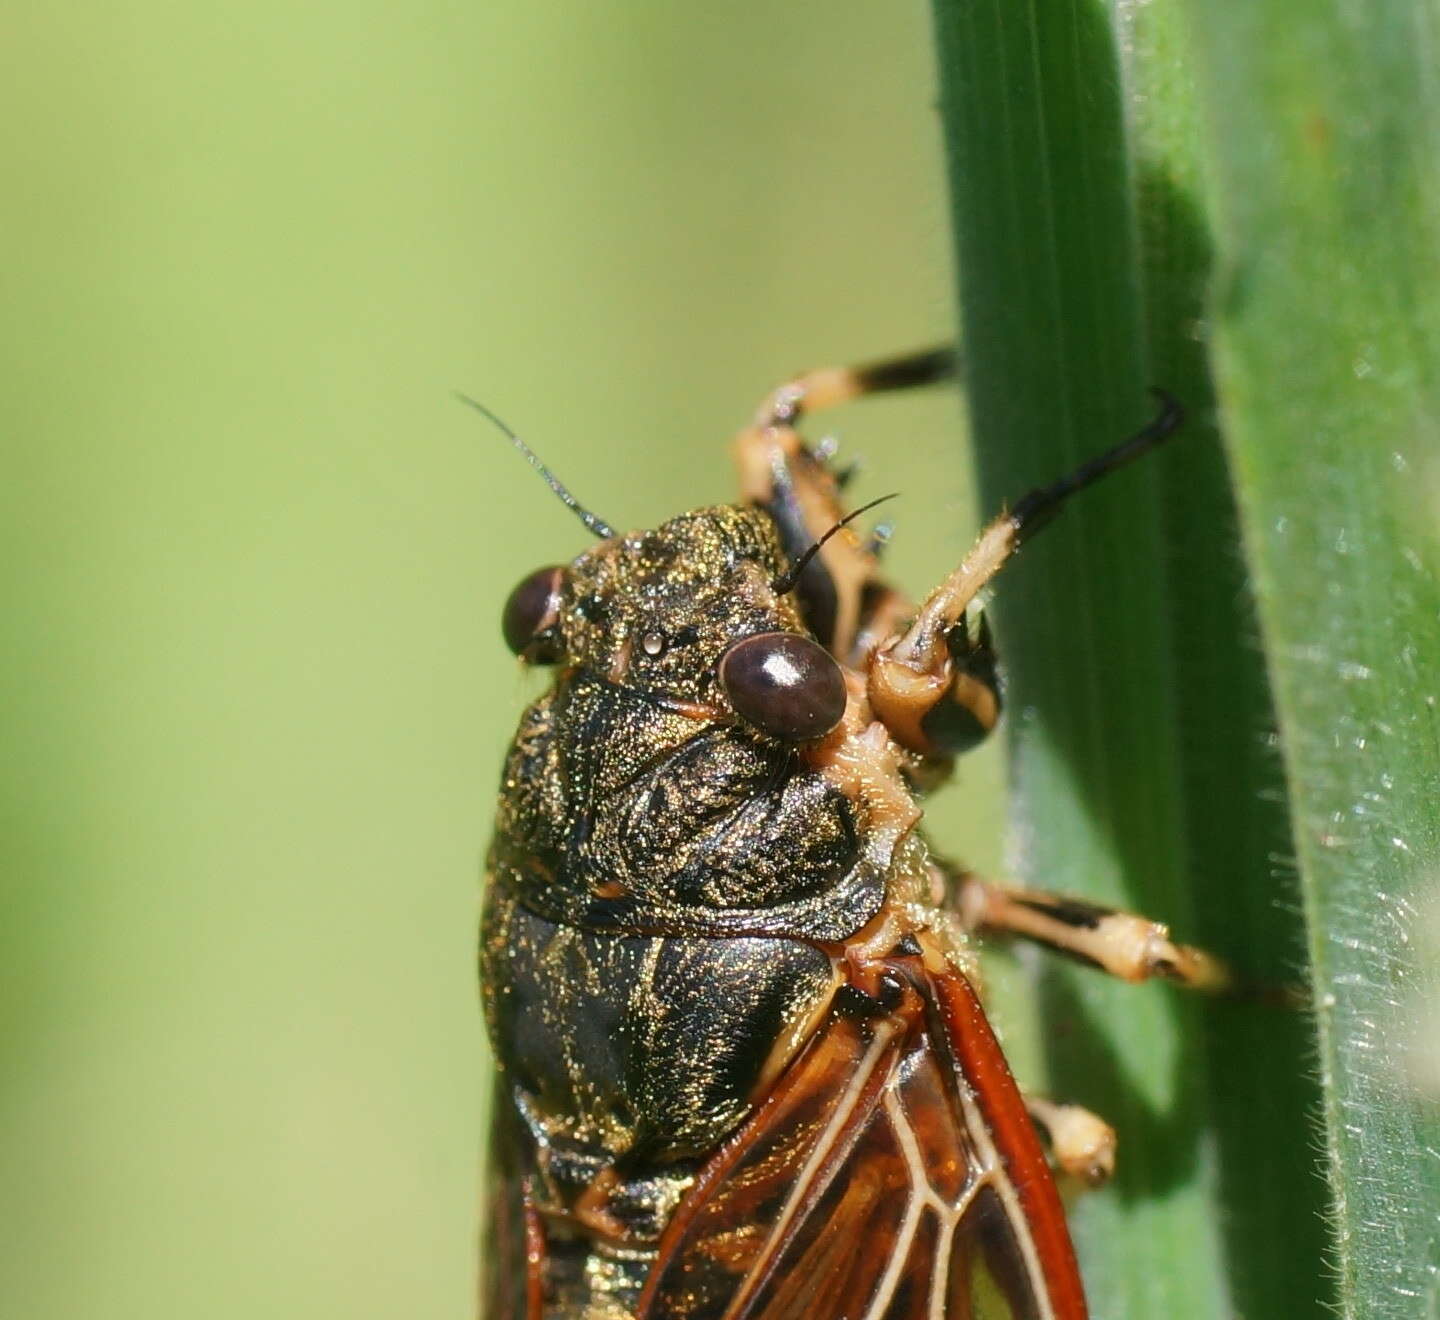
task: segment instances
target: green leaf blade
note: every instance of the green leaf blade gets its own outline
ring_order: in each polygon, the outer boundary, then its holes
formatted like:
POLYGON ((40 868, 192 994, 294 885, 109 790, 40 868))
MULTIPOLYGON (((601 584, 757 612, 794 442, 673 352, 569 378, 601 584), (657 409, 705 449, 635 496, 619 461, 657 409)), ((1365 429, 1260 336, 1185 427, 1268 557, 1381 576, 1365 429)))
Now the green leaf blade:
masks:
MULTIPOLYGON (((1289 863, 1288 819, 1264 665, 1246 595, 1229 480, 1211 414, 1213 393, 1202 335, 1211 250, 1185 41, 1175 4, 1011 8, 943 2, 936 7, 959 252, 968 382, 982 483, 993 505, 1111 445, 1145 419, 1144 386, 1160 383, 1184 398, 1192 420, 1174 450, 1088 494, 1006 574, 996 605, 1008 665, 1019 868, 1028 884, 1083 893, 1169 921, 1180 939, 1203 940, 1259 981, 1291 980, 1305 961, 1289 863)), ((1120 1133, 1118 1186, 1078 1203, 1071 1219, 1097 1316, 1321 1316, 1329 1293, 1310 1115, 1319 1107, 1305 1018, 1254 1004, 1198 1005, 1161 986, 1132 990, 1079 971, 1039 971, 1046 1076, 1026 1079, 1105 1113, 1120 1133)))
POLYGON ((1330 2, 1308 6, 1299 20, 1290 6, 1264 0, 1248 6, 1190 6, 1209 118, 1214 208, 1223 276, 1215 301, 1215 339, 1226 421, 1284 740, 1319 1025, 1337 1276, 1344 1315, 1391 1318, 1436 1315, 1440 1268, 1440 1110, 1435 1101, 1440 904, 1440 541, 1440 312, 1434 279, 1440 243, 1440 90, 1435 85, 1437 12, 1426 2, 1360 11, 1330 2))

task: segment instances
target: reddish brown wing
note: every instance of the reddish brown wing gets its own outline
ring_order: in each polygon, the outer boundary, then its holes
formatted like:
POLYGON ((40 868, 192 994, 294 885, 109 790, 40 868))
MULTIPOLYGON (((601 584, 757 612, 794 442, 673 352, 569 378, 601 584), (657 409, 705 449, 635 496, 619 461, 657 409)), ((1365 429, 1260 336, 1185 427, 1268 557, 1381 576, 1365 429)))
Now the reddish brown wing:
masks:
POLYGON ((829 1017, 759 1110, 703 1170, 667 1229, 637 1313, 644 1320, 1085 1320, 1087 1311, 1058 1195, 1015 1084, 968 982, 959 973, 931 974, 914 958, 894 961, 899 1001, 894 1009, 866 1016, 859 996, 842 991, 829 1017))
POLYGON ((493 1091, 490 1145, 489 1199, 485 1211, 479 1314, 487 1320, 541 1320, 543 1313, 543 1291, 544 1241, 538 1214, 525 1196, 523 1175, 519 1165, 521 1138, 512 1100, 498 1079, 493 1091))

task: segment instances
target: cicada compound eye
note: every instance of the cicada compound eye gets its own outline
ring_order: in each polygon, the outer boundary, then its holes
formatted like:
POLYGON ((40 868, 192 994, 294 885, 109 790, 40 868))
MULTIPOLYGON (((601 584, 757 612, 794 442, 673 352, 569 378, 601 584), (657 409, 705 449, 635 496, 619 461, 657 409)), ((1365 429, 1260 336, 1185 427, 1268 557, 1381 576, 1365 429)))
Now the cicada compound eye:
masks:
POLYGON ((546 635, 559 619, 564 568, 559 566, 548 566, 529 574, 512 591, 506 601, 502 617, 502 630, 507 646, 518 656, 530 663, 543 664, 556 663, 561 657, 554 639, 546 635))
POLYGON ((846 706, 846 685, 839 665, 823 647, 807 637, 781 631, 753 635, 729 646, 718 665, 719 682, 738 715, 760 731, 788 742, 803 742, 822 737, 838 725, 846 706))

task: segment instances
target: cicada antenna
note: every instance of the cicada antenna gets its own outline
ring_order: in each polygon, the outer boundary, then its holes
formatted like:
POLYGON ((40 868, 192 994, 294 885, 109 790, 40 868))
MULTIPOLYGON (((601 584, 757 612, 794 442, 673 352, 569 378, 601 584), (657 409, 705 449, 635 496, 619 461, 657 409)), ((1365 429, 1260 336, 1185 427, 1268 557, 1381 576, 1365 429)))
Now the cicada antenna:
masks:
POLYGON ((540 475, 555 495, 576 515, 589 531, 600 539, 609 539, 617 533, 606 521, 580 504, 530 447, 500 418, 490 409, 475 399, 459 391, 454 392, 458 400, 479 412, 505 435, 540 475))
POLYGON ((892 492, 861 506, 838 521, 807 548, 786 572, 772 582, 772 589, 779 595, 783 595, 794 589, 802 572, 827 541, 850 522, 877 506, 897 497, 898 492, 892 492))

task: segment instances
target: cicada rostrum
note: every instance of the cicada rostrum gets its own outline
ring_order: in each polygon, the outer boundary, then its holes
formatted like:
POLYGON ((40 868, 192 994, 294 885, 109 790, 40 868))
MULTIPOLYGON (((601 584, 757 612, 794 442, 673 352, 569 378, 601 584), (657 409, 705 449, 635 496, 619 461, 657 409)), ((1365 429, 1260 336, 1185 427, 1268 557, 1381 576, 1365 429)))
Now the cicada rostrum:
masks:
POLYGON ((1037 939, 1130 980, 1159 975, 1198 985, 1220 980, 1219 966, 1144 918, 990 883, 934 855, 920 828, 919 792, 995 726, 1001 708, 993 643, 976 597, 1016 549, 1072 493, 1172 434, 1180 415, 1170 399, 1140 432, 1057 483, 1030 492, 988 526, 961 565, 916 609, 882 579, 873 547, 847 527, 836 472, 796 431, 802 413, 865 393, 933 382, 951 369, 949 352, 930 352, 866 368, 813 371, 776 390, 738 440, 742 501, 685 513, 652 530, 620 534, 577 504, 527 449, 526 454, 600 542, 574 559, 526 577, 504 606, 504 638, 524 662, 553 667, 550 689, 524 712, 503 772, 479 956, 487 1023, 498 1065, 484 1313, 495 1320, 881 1320, 1082 1320, 1087 1308, 1051 1165, 1098 1182, 1109 1171, 1114 1135, 1086 1112, 1021 1095, 979 1004, 972 934, 989 928, 1037 939))

